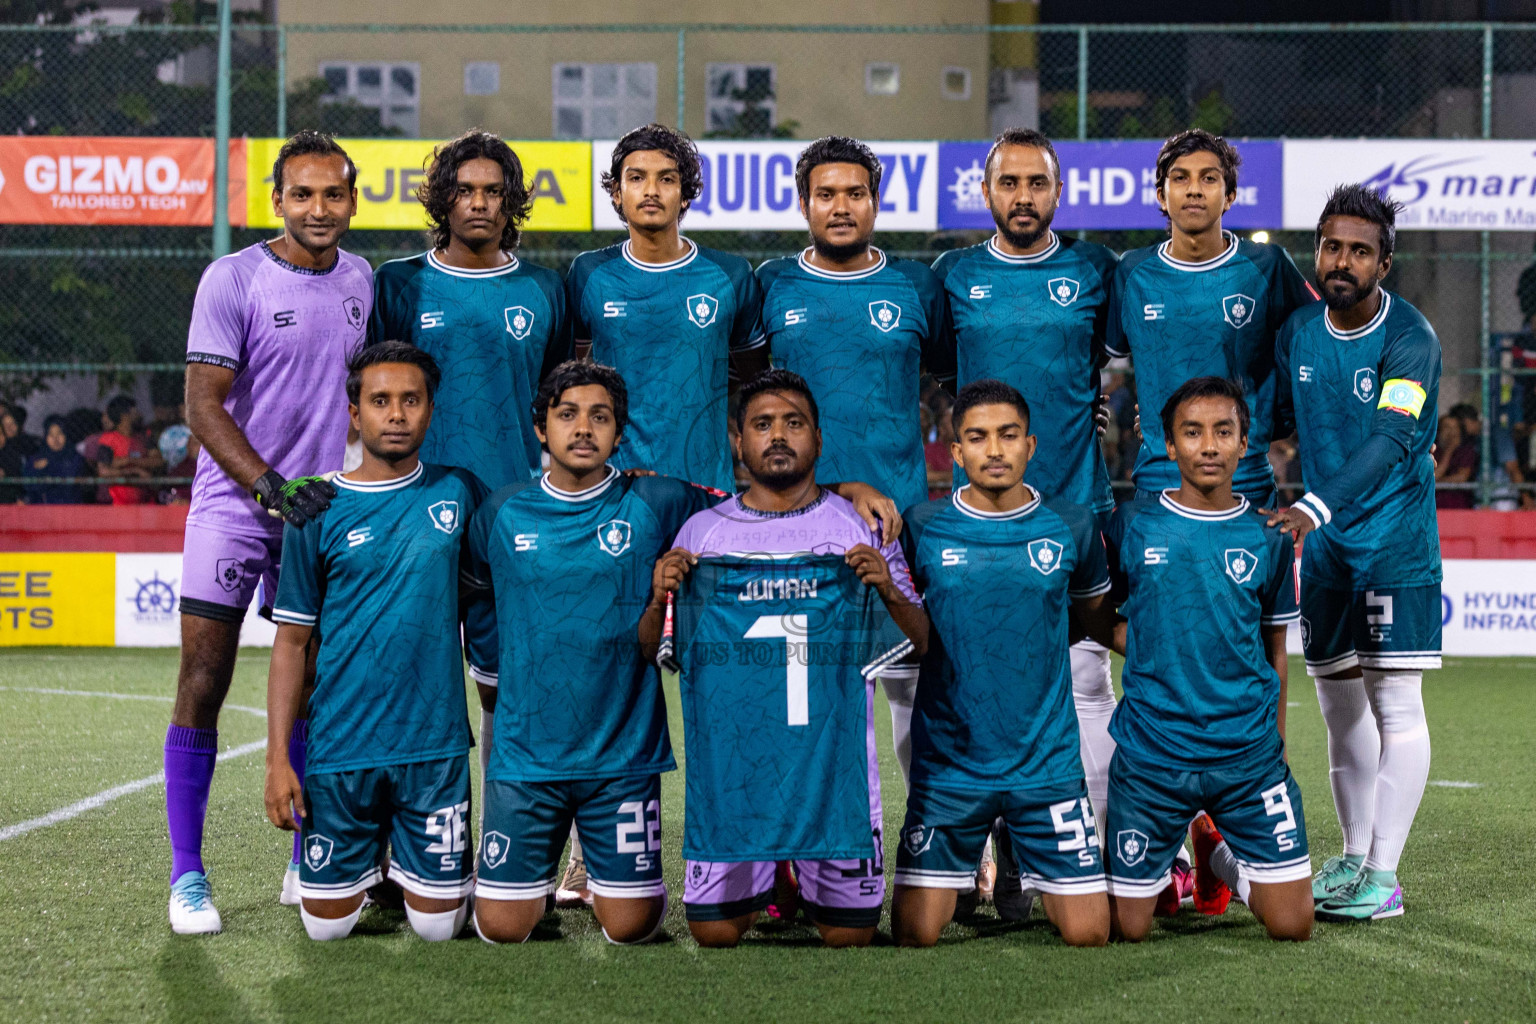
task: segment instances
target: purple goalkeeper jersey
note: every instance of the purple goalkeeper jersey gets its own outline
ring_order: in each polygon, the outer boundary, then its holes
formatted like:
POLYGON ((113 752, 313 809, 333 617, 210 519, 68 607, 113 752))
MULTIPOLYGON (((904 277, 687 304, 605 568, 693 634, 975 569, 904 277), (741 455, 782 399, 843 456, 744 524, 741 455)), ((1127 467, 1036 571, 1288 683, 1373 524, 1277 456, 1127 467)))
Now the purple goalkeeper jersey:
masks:
MULTIPOLYGON (((187 362, 223 366, 235 371, 235 381, 223 405, 259 456, 286 479, 342 469, 349 418, 345 391, 346 361, 362 344, 367 314, 372 304, 372 269, 363 258, 339 250, 333 266, 324 272, 298 267, 277 257, 264 241, 217 260, 205 270, 196 293, 188 340, 187 362)), ((205 446, 198 459, 187 520, 218 528, 280 536, 283 522, 271 516, 218 466, 205 446)))

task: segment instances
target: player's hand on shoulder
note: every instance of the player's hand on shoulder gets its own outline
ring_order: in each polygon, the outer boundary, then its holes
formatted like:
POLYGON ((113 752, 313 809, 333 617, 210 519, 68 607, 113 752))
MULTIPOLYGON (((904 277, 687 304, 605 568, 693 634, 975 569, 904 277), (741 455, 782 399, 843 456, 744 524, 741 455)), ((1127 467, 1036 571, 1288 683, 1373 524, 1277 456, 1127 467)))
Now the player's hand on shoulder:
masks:
POLYGON ((1259 512, 1267 517, 1266 526, 1273 527, 1290 534, 1299 549, 1305 536, 1315 528, 1316 524, 1310 516, 1293 505, 1284 509, 1274 510, 1260 508, 1259 512))
POLYGON ((698 556, 683 548, 674 548, 660 556, 653 569, 653 599, 659 602, 664 600, 666 594, 674 593, 678 590, 696 562, 698 556))
POLYGON ((1097 435, 1101 437, 1106 434, 1111 420, 1111 415, 1108 394, 1100 393, 1096 397, 1093 403, 1093 418, 1097 435))
POLYGON ((654 470, 639 468, 630 468, 622 471, 623 475, 629 478, 651 477, 660 475, 654 470))
POLYGON ((323 476, 304 476, 286 480, 276 471, 270 469, 253 484, 252 493, 256 500, 271 515, 297 527, 301 527, 327 509, 338 493, 330 480, 323 476))
POLYGON ((266 773, 264 800, 267 817, 276 827, 289 831, 300 831, 299 820, 304 805, 301 785, 291 765, 286 762, 278 766, 268 765, 266 773))
POLYGON ((888 544, 899 538, 904 522, 894 501, 873 486, 860 482, 844 482, 836 485, 835 492, 851 503, 861 518, 884 543, 888 544))
POLYGON ((845 560, 858 576, 862 583, 877 590, 884 590, 894 586, 888 563, 880 551, 867 544, 859 544, 846 550, 845 560))

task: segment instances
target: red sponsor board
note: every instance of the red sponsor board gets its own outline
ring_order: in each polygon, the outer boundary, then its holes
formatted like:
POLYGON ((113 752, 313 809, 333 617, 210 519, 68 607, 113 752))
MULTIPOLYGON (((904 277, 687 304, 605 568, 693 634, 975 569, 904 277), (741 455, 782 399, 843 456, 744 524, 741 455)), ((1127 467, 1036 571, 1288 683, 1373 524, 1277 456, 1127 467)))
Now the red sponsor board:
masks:
MULTIPOLYGON (((211 139, 177 138, 0 136, 0 223, 70 225, 211 225, 213 209, 214 145, 211 139)), ((245 143, 242 139, 230 141, 229 202, 231 224, 245 223, 245 143)))

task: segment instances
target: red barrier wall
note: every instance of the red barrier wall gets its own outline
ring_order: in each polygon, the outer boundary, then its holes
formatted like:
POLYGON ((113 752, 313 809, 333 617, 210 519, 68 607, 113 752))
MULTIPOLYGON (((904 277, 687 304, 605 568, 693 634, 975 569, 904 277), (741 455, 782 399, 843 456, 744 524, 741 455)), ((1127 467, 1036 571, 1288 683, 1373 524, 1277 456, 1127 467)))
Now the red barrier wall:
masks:
MULTIPOLYGON (((187 506, 118 506, 86 505, 78 506, 0 506, 0 551, 24 551, 179 552, 182 546, 187 506)), ((1443 557, 1450 559, 1536 559, 1536 511, 1504 512, 1454 510, 1438 513, 1443 557)))

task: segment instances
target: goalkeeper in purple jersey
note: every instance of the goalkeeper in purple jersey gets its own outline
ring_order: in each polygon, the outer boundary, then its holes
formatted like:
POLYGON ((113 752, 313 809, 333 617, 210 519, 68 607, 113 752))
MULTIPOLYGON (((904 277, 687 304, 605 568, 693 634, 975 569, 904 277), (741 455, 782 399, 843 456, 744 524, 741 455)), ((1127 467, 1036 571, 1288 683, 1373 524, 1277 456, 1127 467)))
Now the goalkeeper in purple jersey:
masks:
MULTIPOLYGON (((326 509, 336 492, 319 474, 341 469, 349 422, 345 384, 347 359, 361 344, 372 295, 372 275, 367 262, 337 248, 356 210, 356 168, 342 148, 325 133, 304 131, 284 143, 274 164, 272 204, 284 223, 284 234, 217 260, 205 270, 196 295, 188 340, 186 398, 189 425, 204 447, 195 474, 184 544, 181 609, 182 646, 176 698, 164 748, 168 824, 172 850, 170 924, 177 934, 215 933, 222 929, 201 856, 203 830, 216 755, 218 715, 232 680, 242 621, 260 582, 265 606, 274 599, 284 521, 299 527, 326 509)), ((306 723, 298 721, 290 743, 290 760, 302 774, 306 723)), ((297 850, 284 880, 283 903, 297 903, 297 850)))

